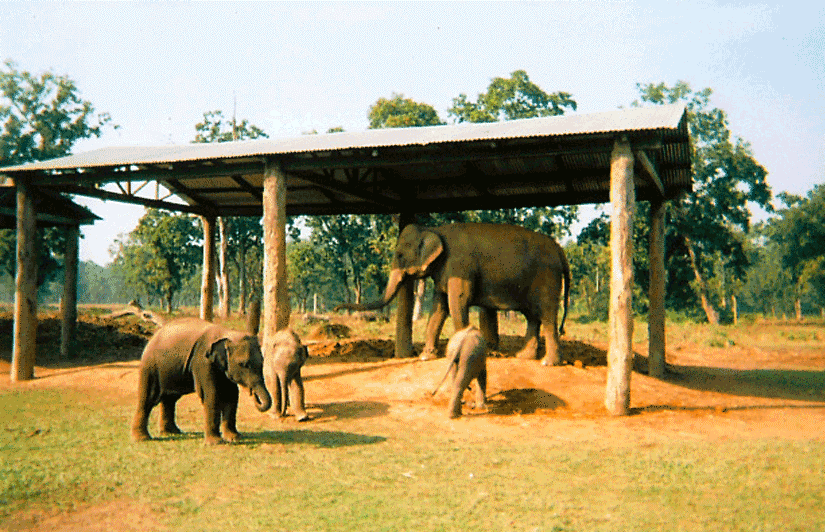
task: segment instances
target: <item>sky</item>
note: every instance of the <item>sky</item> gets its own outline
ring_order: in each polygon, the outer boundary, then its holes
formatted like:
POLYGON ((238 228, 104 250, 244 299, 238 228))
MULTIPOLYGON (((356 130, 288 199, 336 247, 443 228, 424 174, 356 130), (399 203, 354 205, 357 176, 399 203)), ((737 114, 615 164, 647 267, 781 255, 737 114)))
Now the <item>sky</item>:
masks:
MULTIPOLYGON (((367 130, 369 106, 396 93, 433 106, 444 121, 453 98, 463 93, 473 100, 494 79, 522 69, 545 92, 571 92, 581 114, 627 107, 640 96, 636 84, 687 81, 694 90, 713 89, 712 104, 727 113, 732 134, 750 143, 755 157, 767 170, 772 191, 803 195, 825 179, 825 6, 812 2, 759 3, 595 1, 538 2, 355 2, 268 2, 80 3, 0 2, 0 61, 13 60, 19 69, 37 74, 49 70, 74 80, 83 99, 90 101, 98 112, 108 112, 119 128, 76 144, 74 153, 112 146, 181 144, 191 142, 205 111, 221 110, 262 128, 271 138, 292 137, 341 125, 347 131, 367 130)), ((108 265, 114 239, 133 230, 144 208, 81 198, 103 220, 81 230, 80 259, 108 265)))

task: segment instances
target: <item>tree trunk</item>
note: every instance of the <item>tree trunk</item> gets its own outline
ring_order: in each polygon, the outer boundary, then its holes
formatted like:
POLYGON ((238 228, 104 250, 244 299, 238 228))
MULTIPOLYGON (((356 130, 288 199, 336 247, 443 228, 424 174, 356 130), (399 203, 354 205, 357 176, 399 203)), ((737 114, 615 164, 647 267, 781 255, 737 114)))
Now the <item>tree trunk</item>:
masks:
POLYGON ((68 226, 66 248, 64 256, 64 280, 63 295, 61 299, 61 314, 62 318, 61 335, 61 358, 73 358, 75 354, 75 341, 77 325, 77 293, 78 271, 79 226, 68 226))
POLYGON ((734 325, 738 325, 738 302, 737 298, 735 294, 733 294, 732 297, 732 303, 733 321, 734 325))
POLYGON ((220 313, 222 318, 227 318, 231 315, 230 300, 230 290, 228 260, 228 234, 230 223, 225 217, 218 217, 218 226, 220 234, 220 243, 218 260, 219 266, 220 313))
POLYGON ((210 216, 201 216, 204 233, 203 264, 200 303, 200 318, 206 321, 212 321, 213 317, 213 310, 215 275, 215 255, 214 251, 215 231, 215 218, 210 216))
POLYGON ((248 293, 246 265, 245 257, 246 253, 246 246, 241 242, 239 242, 238 259, 239 290, 238 313, 241 315, 245 316, 247 312, 247 303, 248 293))
POLYGON ((797 297, 794 304, 796 319, 799 322, 803 321, 804 318, 802 314, 801 298, 797 297))
POLYGON ((710 324, 718 325, 720 320, 718 312, 713 307, 710 301, 708 286, 701 272, 695 252, 691 241, 688 237, 684 237, 688 252, 692 269, 693 269, 695 277, 697 294, 700 298, 701 304, 708 320, 710 324))

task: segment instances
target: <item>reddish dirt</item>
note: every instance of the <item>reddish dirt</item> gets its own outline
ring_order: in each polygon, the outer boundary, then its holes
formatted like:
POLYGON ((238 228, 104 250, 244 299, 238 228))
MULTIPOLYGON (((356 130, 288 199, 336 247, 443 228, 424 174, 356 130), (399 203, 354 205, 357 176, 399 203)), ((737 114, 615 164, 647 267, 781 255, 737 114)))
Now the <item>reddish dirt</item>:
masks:
MULTIPOLYGON (((632 416, 611 418, 603 406, 607 345, 575 340, 576 324, 571 324, 567 338, 562 344, 564 366, 550 367, 512 357, 523 339, 513 336, 502 336, 500 348, 488 357, 488 411, 471 410, 472 394, 466 394, 465 418, 484 426, 484 434, 510 438, 512 425, 561 424, 565 439, 591 439, 612 427, 611 443, 623 443, 617 435, 625 430, 630 442, 638 440, 639 428, 662 437, 735 438, 742 437, 825 438, 825 351, 820 344, 792 348, 787 346, 710 348, 680 343, 668 352, 668 375, 662 380, 646 376, 645 345, 637 345, 631 392, 632 416)), ((444 360, 394 359, 391 339, 356 336, 360 321, 348 323, 321 323, 303 337, 311 356, 304 369, 310 413, 320 422, 369 417, 384 418, 386 422, 421 422, 420 430, 443 430, 445 423, 461 426, 464 421, 446 420, 447 384, 433 397, 430 393, 445 372, 444 360)), ((135 399, 137 364, 142 348, 155 326, 132 317, 115 319, 82 315, 77 328, 81 359, 59 361, 59 321, 52 317, 40 321, 36 380, 15 386, 44 386, 104 389, 128 403, 135 399)), ((9 387, 9 350, 0 350, 0 387, 9 387)), ((0 345, 11 345, 11 315, 0 315, 0 345)), ((825 339, 825 328, 818 326, 819 338, 825 339)), ((250 417, 258 414, 248 404, 250 417)))

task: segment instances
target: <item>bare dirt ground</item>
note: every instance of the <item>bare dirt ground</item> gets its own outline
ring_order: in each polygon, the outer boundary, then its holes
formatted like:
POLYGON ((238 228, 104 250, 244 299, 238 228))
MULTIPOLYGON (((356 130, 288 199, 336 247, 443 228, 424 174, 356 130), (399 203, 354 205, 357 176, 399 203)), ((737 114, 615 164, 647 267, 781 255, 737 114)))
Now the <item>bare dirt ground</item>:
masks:
MULTIPOLYGON (((642 435, 663 437, 718 438, 777 437, 799 439, 825 439, 825 351, 821 344, 710 347, 671 340, 667 357, 668 375, 662 380, 646 376, 646 345, 638 344, 631 385, 632 416, 611 418, 603 407, 607 344, 576 340, 576 324, 572 324, 562 346, 564 366, 544 367, 537 362, 513 358, 523 340, 514 336, 502 336, 500 348, 488 358, 488 411, 482 412, 468 408, 473 396, 467 392, 464 419, 472 419, 473 431, 513 438, 512 426, 537 425, 548 426, 542 432, 573 440, 599 437, 607 427, 614 431, 609 441, 619 445, 624 441, 614 433, 624 433, 631 443, 642 435)), ((420 424, 420 430, 442 431, 444 426, 462 423, 446 420, 448 384, 433 398, 430 393, 445 372, 444 360, 394 359, 392 339, 358 336, 359 322, 320 325, 303 337, 311 356, 304 370, 308 407, 316 422, 344 421, 351 417, 420 424)), ((84 388, 109 392, 127 402, 134 402, 138 361, 143 346, 155 325, 130 318, 113 319, 82 315, 78 328, 79 359, 59 361, 59 321, 53 318, 41 320, 38 336, 38 362, 35 381, 14 385, 84 388)), ((0 387, 12 386, 9 380, 9 347, 0 351, 0 387)), ((11 317, 0 315, 0 346, 11 346, 11 317)), ((239 427, 244 416, 260 415, 244 402, 239 413, 239 427)), ((825 327, 812 325, 815 335, 825 340, 825 327)))
MULTIPOLYGON (((812 325, 810 334, 817 342, 713 347, 671 337, 667 355, 668 375, 662 380, 646 376, 646 346, 638 343, 632 379, 631 416, 611 417, 603 407, 607 344, 577 340, 577 324, 571 324, 562 345, 564 366, 543 368, 539 362, 514 359, 522 338, 503 335, 500 350, 488 357, 488 411, 481 412, 469 408, 473 396, 467 393, 463 419, 447 420, 447 384, 434 398, 430 393, 445 372, 444 360, 394 359, 392 339, 358 336, 359 324, 321 326, 303 337, 312 355, 304 369, 308 410, 314 419, 300 427, 306 430, 346 430, 354 421, 378 434, 414 430, 421 434, 450 431, 458 438, 534 439, 538 442, 597 442, 605 446, 633 446, 685 440, 708 441, 771 438, 825 441, 825 326, 812 325)), ((55 318, 41 321, 35 381, 13 384, 9 380, 11 325, 9 314, 0 319, 0 387, 68 387, 105 395, 124 404, 134 404, 139 354, 155 326, 135 320, 82 316, 78 331, 81 359, 59 361, 59 323, 55 318)), ((244 396, 237 417, 242 431, 261 416, 244 396)), ((82 530, 87 517, 82 512, 61 517, 60 528, 82 530), (67 520, 78 519, 75 527, 67 520)), ((292 418, 283 421, 270 420, 286 429, 298 427, 292 418)))

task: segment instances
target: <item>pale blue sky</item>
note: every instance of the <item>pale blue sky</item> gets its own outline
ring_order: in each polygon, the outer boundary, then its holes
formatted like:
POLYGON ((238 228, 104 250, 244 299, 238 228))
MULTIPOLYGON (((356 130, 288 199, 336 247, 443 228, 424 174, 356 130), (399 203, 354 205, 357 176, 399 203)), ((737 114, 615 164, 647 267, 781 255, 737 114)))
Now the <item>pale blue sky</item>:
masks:
MULTIPOLYGON (((366 129, 369 105, 396 92, 434 106, 445 121, 453 98, 463 92, 473 99, 492 79, 522 68, 543 90, 571 92, 582 113, 616 109, 637 99, 636 83, 688 81, 694 89, 713 88, 713 103, 728 113, 733 133, 750 142, 757 159, 768 169, 772 189, 803 194, 825 179, 825 8, 811 1, 778 3, 652 2, 572 2, 404 3, 0 3, 0 59, 14 59, 20 68, 37 73, 49 69, 74 78, 83 97, 110 115, 121 128, 76 146, 76 153, 104 146, 185 143, 194 138, 194 127, 205 111, 220 109, 230 116, 236 95, 238 117, 248 119, 276 138, 340 125, 350 132, 366 129)), ((86 201, 104 220, 84 230, 80 258, 104 264, 110 261, 108 249, 117 235, 131 231, 143 209, 110 202, 86 201)))

